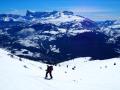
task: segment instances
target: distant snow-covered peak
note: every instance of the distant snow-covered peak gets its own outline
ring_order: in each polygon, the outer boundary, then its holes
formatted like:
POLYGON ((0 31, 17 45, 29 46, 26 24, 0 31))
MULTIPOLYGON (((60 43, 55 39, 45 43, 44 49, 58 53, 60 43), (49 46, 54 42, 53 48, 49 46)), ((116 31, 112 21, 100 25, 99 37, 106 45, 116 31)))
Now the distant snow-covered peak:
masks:
POLYGON ((5 17, 4 20, 5 21, 10 21, 10 18, 9 17, 5 17))
POLYGON ((74 13, 70 11, 59 11, 45 12, 35 12, 27 11, 26 16, 30 18, 31 18, 32 21, 35 20, 33 21, 45 23, 50 23, 57 24, 57 25, 61 23, 75 21, 82 21, 86 19, 80 16, 74 15, 74 13))
POLYGON ((0 14, 0 20, 5 22, 14 21, 26 21, 26 18, 25 20, 24 16, 12 14, 0 14))
POLYGON ((62 14, 61 17, 57 18, 53 17, 52 16, 47 18, 47 20, 43 20, 43 22, 56 24, 57 25, 61 23, 75 21, 83 21, 85 19, 80 17, 74 16, 67 16, 62 14))
POLYGON ((62 23, 69 22, 77 21, 81 22, 85 20, 85 18, 74 15, 67 15, 62 12, 59 12, 59 15, 53 16, 55 15, 51 15, 51 16, 46 18, 42 18, 42 22, 56 24, 54 25, 58 25, 62 23))
POLYGON ((120 24, 120 18, 113 23, 115 24, 120 24))
POLYGON ((108 28, 116 30, 120 30, 120 19, 117 20, 111 25, 106 28, 108 28))

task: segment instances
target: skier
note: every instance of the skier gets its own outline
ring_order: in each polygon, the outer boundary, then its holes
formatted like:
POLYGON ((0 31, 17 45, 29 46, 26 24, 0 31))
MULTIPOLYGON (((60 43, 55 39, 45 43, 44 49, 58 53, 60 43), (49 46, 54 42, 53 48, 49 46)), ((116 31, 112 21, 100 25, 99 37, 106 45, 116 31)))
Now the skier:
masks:
POLYGON ((51 79, 54 77, 52 76, 53 66, 51 66, 47 65, 46 76, 45 74, 45 79, 49 79, 47 78, 49 73, 50 76, 50 80, 51 79))

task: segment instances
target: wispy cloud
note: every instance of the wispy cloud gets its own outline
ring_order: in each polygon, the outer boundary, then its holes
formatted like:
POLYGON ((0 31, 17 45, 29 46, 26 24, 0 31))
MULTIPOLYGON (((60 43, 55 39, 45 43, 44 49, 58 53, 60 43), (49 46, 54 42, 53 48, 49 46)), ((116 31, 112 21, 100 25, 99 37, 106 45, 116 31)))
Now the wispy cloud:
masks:
POLYGON ((103 8, 93 7, 70 7, 72 8, 67 8, 70 10, 74 12, 89 13, 92 13, 99 12, 97 13, 102 12, 107 12, 111 11, 103 8))
POLYGON ((72 8, 68 8, 68 10, 75 12, 75 13, 85 17, 87 17, 94 20, 100 20, 113 19, 117 19, 120 15, 119 13, 119 16, 117 12, 117 15, 116 14, 117 11, 118 13, 118 10, 109 9, 105 8, 91 7, 70 7, 72 8))
POLYGON ((11 9, 6 13, 12 14, 25 15, 26 11, 27 10, 19 10, 15 9, 11 9))

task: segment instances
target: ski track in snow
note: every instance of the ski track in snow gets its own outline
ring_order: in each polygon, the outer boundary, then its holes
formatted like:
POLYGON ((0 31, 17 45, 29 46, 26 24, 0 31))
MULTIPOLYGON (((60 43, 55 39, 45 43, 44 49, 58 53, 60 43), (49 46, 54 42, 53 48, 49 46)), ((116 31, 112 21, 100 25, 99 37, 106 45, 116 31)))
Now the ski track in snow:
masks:
POLYGON ((64 62, 59 64, 56 66, 54 66, 53 75, 53 79, 51 80, 45 80, 44 78, 45 74, 46 64, 45 64, 38 62, 22 59, 22 61, 20 61, 18 57, 14 56, 15 57, 11 58, 8 52, 4 50, 0 49, 0 90, 120 90, 119 84, 120 82, 120 58, 115 58, 107 60, 100 61, 100 60, 93 61, 89 61, 88 62, 89 58, 77 58, 73 60, 64 62), (71 69, 74 67, 74 70, 71 69), (68 64, 68 68, 67 66, 68 64))

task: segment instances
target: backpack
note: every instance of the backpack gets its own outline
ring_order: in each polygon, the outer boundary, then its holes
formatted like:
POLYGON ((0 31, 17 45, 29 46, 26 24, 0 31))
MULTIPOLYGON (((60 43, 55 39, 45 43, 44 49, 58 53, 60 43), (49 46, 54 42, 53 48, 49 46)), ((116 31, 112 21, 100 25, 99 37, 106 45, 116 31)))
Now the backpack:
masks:
POLYGON ((51 66, 49 67, 51 71, 53 70, 53 66, 51 66))

